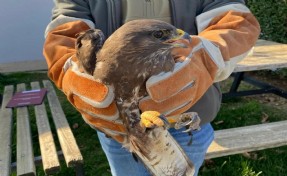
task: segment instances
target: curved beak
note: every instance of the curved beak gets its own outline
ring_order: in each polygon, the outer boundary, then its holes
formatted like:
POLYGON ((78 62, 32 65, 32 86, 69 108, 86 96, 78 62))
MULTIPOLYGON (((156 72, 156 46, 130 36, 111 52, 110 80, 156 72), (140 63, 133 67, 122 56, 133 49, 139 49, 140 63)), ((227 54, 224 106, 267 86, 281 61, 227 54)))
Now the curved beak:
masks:
POLYGON ((191 38, 189 34, 186 32, 180 29, 177 29, 176 31, 178 35, 178 38, 181 39, 185 39, 189 41, 190 42, 191 42, 191 38))
POLYGON ((187 46, 190 42, 191 44, 191 38, 189 34, 184 31, 180 29, 176 29, 176 33, 172 35, 173 36, 169 39, 163 42, 164 43, 172 45, 175 47, 185 48, 189 47, 187 46))

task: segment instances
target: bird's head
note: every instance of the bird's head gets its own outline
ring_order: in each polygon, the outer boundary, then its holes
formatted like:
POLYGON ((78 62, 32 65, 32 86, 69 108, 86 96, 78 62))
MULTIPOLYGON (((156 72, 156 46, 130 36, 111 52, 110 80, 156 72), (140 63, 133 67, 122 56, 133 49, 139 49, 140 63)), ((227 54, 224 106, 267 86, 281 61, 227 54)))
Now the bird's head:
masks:
POLYGON ((116 64, 124 64, 123 68, 132 67, 130 68, 143 67, 146 69, 150 76, 158 73, 164 71, 170 71, 173 69, 175 62, 173 57, 172 52, 174 48, 183 48, 187 46, 191 39, 189 35, 183 31, 179 29, 168 23, 162 21, 150 19, 142 19, 140 20, 134 20, 126 23, 113 33, 105 42, 103 47, 98 55, 98 59, 105 58, 104 60, 111 58, 116 60, 116 64))
POLYGON ((102 48, 97 55, 97 62, 94 74, 95 79, 103 82, 108 85, 114 85, 116 90, 122 90, 117 87, 131 88, 136 87, 144 87, 147 79, 152 76, 164 72, 172 71, 174 69, 175 63, 173 52, 176 48, 185 48, 190 42, 190 37, 188 34, 165 22, 157 20, 135 20, 127 23, 122 26, 111 35, 105 42, 102 48))
POLYGON ((168 50, 175 47, 186 47, 185 43, 181 42, 184 40, 190 40, 190 35, 185 32, 179 29, 168 23, 162 21, 149 19, 142 19, 140 20, 134 20, 129 22, 125 24, 114 33, 110 38, 111 41, 118 41, 126 46, 130 46, 132 51, 133 50, 145 52, 147 49, 151 53, 164 50, 168 50))

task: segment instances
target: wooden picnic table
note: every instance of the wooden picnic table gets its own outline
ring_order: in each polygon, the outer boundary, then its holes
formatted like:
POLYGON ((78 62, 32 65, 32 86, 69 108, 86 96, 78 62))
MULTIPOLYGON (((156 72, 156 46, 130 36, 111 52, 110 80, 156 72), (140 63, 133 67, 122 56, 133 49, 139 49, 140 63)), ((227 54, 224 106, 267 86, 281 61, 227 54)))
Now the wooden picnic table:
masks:
POLYGON ((276 70, 280 68, 286 68, 287 66, 287 44, 283 44, 275 42, 270 41, 262 40, 259 39, 256 44, 253 50, 253 53, 248 56, 240 62, 239 62, 234 70, 234 72, 245 72, 249 71, 266 70, 276 70))
POLYGON ((228 93, 223 94, 224 98, 239 96, 255 95, 256 94, 273 93, 282 97, 287 98, 287 91, 265 82, 259 81, 245 74, 252 71, 266 70, 270 70, 274 71, 283 68, 287 68, 287 44, 283 44, 264 40, 258 40, 253 50, 253 53, 238 63, 235 69, 233 74, 234 80, 230 89, 228 93), (244 91, 237 91, 242 81, 244 81, 258 88, 244 91))
MULTIPOLYGON (((272 93, 287 98, 287 94, 286 90, 283 90, 268 83, 259 81, 244 74, 251 71, 266 70, 275 70, 281 68, 287 68, 287 44, 283 44, 262 40, 258 40, 255 47, 254 46, 253 54, 245 58, 245 59, 238 63, 234 71, 234 80, 229 92, 224 94, 225 97, 242 96, 267 93, 272 93), (238 91, 238 87, 243 80, 259 88, 245 91, 238 91)), ((206 157, 207 159, 212 158, 247 152, 282 146, 287 144, 287 120, 276 122, 240 127, 215 131, 215 138, 208 150, 206 157)))

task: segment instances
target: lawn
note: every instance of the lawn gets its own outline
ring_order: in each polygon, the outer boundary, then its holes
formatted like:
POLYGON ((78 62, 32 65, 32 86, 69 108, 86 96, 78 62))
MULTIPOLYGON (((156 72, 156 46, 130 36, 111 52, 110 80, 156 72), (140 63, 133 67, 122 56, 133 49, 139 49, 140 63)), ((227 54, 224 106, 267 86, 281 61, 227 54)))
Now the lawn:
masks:
MULTIPOLYGON (((287 147, 281 147, 254 152, 235 155, 207 160, 201 169, 200 175, 207 176, 213 175, 224 176, 250 176, 261 175, 272 176, 285 175, 287 172, 287 168, 285 164, 287 161, 287 147)), ((221 109, 216 119, 214 120, 213 125, 216 130, 235 127, 286 120, 287 108, 285 108, 287 104, 286 100, 272 95, 260 95, 256 96, 241 98, 235 98, 223 101, 221 109)), ((106 176, 111 175, 107 161, 102 151, 96 135, 95 131, 85 124, 80 115, 69 103, 61 91, 57 91, 60 100, 67 118, 82 152, 85 162, 84 166, 85 174, 89 176, 106 176)), ((44 79, 48 79, 45 72, 27 73, 16 73, 4 75, 0 75, 0 90, 2 93, 4 85, 22 83, 28 83, 32 81, 40 81, 44 79)), ((65 163, 61 163, 62 169, 57 175, 62 176, 73 175, 75 170, 65 167, 65 163)), ((225 92, 230 85, 231 81, 230 79, 221 83, 225 92)), ((15 160, 16 149, 16 145, 12 144, 13 154, 13 160, 15 160)), ((278 76, 270 74, 271 75, 263 77, 267 79, 273 79, 278 76)), ((39 166, 37 170, 38 175, 44 175, 44 173, 39 166)), ((36 155, 39 154, 39 146, 37 144, 33 147, 36 149, 36 155)), ((246 84, 239 89, 245 89, 251 86, 246 84)), ((38 136, 34 134, 33 140, 37 141, 38 136)), ((284 77, 280 80, 286 82, 286 77, 284 77)), ((35 126, 32 130, 37 134, 35 126)), ((31 123, 35 122, 33 118, 31 123)))

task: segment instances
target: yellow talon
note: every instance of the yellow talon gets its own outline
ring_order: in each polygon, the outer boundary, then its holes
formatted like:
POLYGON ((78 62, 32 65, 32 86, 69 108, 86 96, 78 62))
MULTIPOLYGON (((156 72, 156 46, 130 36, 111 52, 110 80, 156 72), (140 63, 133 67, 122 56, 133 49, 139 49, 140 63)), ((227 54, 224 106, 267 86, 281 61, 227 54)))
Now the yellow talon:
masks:
POLYGON ((161 114, 159 112, 155 111, 146 111, 141 114, 141 120, 140 122, 141 126, 148 128, 156 126, 163 126, 164 124, 164 123, 159 117, 161 114))

